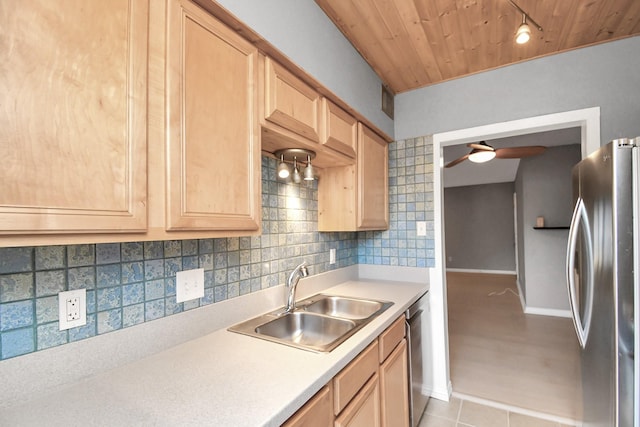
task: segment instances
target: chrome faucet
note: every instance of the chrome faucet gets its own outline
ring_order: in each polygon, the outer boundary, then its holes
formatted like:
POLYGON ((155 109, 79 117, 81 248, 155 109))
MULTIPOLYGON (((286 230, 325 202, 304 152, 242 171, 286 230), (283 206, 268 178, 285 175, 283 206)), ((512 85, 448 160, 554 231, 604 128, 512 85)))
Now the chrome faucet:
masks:
POLYGON ((288 277, 286 284, 287 299, 286 306, 284 312, 287 313, 293 312, 295 308, 295 293, 298 282, 301 277, 307 277, 309 274, 306 262, 302 262, 302 263, 295 267, 288 277))

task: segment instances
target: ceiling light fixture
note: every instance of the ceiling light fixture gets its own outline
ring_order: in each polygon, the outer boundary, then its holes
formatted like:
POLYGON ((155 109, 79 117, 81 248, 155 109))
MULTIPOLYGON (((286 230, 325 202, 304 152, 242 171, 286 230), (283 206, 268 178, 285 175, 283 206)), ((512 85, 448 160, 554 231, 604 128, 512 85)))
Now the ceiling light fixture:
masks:
POLYGON ((316 155, 315 151, 310 150, 295 148, 276 150, 274 154, 279 160, 277 171, 278 178, 285 180, 291 176, 294 183, 301 183, 303 178, 306 182, 315 180, 313 168, 311 161, 316 155), (303 176, 301 175, 297 158, 303 158, 307 157, 307 164, 303 172, 303 176), (293 164, 293 168, 291 171, 287 163, 288 162, 293 164))
POLYGON ((474 149, 470 155, 469 153, 468 159, 475 163, 484 163, 489 161, 496 157, 496 151, 490 151, 480 150, 474 149))
POLYGON ((530 40, 531 36, 531 30, 528 24, 527 25, 527 20, 536 27, 539 31, 543 32, 543 28, 521 8, 512 0, 509 0, 512 6, 516 8, 522 15, 522 23, 518 28, 516 32, 515 39, 516 43, 521 44, 525 44, 530 40))

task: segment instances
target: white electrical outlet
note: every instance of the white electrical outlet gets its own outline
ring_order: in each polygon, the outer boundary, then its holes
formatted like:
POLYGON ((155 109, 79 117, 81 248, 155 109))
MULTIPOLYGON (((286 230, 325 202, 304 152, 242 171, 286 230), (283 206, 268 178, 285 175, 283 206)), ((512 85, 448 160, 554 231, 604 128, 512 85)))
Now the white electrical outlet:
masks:
POLYGON ((336 249, 331 247, 329 255, 330 260, 329 261, 330 265, 332 265, 336 263, 336 249))
POLYGON ((426 236, 427 232, 426 225, 426 221, 417 221, 416 224, 417 232, 417 236, 426 236))
POLYGON ((60 331, 76 327, 86 325, 86 288, 77 290, 61 292, 58 294, 59 308, 59 329, 60 331))
POLYGON ((176 273, 176 300, 178 303, 198 298, 204 297, 204 268, 187 270, 176 273))

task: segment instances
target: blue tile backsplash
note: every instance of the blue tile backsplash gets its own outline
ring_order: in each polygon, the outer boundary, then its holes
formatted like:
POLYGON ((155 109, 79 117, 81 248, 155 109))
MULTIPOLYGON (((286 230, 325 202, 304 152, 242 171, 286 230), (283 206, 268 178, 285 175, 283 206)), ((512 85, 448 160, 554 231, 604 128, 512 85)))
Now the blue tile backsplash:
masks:
POLYGON ((322 233, 317 232, 317 184, 286 184, 275 180, 276 160, 266 157, 262 158, 262 236, 227 238, 9 248, 0 248, 0 359, 6 359, 121 329, 284 283, 287 273, 299 262, 306 260, 314 274, 359 263, 427 267, 434 265, 433 242, 432 159, 431 147, 423 137, 389 144, 389 169, 390 229, 382 232, 322 233), (58 330, 58 292, 75 289, 87 289, 87 325, 63 331, 58 330), (175 272, 202 267, 205 271, 205 294, 203 298, 182 303, 176 303, 175 272), (427 221, 428 237, 415 237, 416 221, 427 221), (336 265, 329 265, 329 248, 337 248, 336 265))

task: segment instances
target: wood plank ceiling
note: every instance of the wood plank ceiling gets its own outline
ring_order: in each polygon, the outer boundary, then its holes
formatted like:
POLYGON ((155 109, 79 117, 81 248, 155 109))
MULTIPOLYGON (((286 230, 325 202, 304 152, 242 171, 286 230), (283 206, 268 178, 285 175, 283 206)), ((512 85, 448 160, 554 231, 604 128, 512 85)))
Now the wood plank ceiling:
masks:
POLYGON ((526 45, 515 44, 514 35, 524 16, 507 0, 314 0, 350 41, 394 94, 527 60, 582 47, 640 34, 640 0, 514 0, 518 5, 544 29, 540 31, 529 22, 532 38, 526 45))

